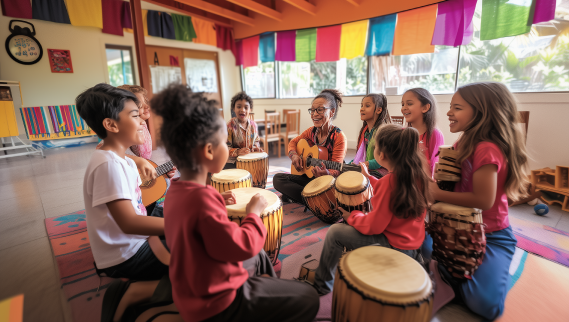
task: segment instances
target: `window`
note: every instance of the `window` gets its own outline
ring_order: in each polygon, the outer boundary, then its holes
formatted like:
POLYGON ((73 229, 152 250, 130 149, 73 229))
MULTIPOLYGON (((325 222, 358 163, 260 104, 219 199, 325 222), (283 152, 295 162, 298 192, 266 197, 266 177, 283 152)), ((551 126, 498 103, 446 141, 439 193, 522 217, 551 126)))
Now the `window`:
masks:
POLYGON ((131 59, 132 55, 131 47, 112 45, 106 45, 107 64, 109 76, 109 81, 112 86, 118 86, 127 84, 134 85, 134 81, 132 61, 131 59))
POLYGON ((243 70, 244 89, 247 94, 253 98, 275 98, 275 62, 268 62, 266 63, 260 63, 256 66, 245 68, 243 70))

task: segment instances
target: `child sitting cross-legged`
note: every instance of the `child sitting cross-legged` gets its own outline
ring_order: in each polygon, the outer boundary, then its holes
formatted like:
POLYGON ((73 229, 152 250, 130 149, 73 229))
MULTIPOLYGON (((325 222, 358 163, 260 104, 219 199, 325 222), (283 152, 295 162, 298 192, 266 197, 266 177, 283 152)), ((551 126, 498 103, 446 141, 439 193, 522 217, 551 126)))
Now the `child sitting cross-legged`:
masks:
POLYGON ((260 194, 253 197, 246 208, 248 214, 242 221, 241 226, 229 220, 223 197, 211 186, 207 185, 208 173, 216 173, 222 170, 228 158, 227 129, 213 101, 209 101, 200 93, 193 93, 183 85, 172 85, 152 98, 151 106, 154 112, 163 121, 160 132, 161 138, 168 154, 177 166, 181 174, 180 178, 172 182, 164 208, 165 228, 168 246, 171 252, 170 275, 173 299, 184 321, 312 321, 319 309, 319 300, 316 292, 308 285, 295 281, 278 279, 263 248, 267 232, 259 216, 268 203, 260 194))

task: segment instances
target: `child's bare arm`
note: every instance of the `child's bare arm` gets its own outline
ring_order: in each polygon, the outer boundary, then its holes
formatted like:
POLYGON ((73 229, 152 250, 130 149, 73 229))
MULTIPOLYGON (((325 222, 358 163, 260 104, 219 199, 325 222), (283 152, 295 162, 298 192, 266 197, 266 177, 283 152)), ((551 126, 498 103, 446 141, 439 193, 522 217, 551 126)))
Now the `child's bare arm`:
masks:
POLYGON ((110 212, 120 228, 125 234, 154 235, 159 236, 164 235, 164 219, 159 217, 143 216, 137 215, 130 200, 126 199, 119 199, 107 203, 110 212))

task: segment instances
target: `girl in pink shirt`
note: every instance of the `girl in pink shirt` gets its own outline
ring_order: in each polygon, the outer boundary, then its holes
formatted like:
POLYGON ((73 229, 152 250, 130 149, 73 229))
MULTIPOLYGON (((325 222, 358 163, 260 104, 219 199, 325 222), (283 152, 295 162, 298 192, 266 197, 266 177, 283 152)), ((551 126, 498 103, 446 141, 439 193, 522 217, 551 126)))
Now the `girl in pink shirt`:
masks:
POLYGON ((415 128, 403 128, 399 125, 393 124, 380 126, 375 137, 375 145, 374 158, 390 172, 380 179, 370 176, 364 162, 360 163, 364 175, 369 179, 374 191, 374 195, 371 200, 373 210, 366 214, 356 210, 349 213, 344 211, 344 218, 349 225, 341 223, 332 225, 327 232, 319 264, 316 273, 314 286, 320 294, 326 294, 330 292, 333 286, 336 267, 344 249, 352 250, 357 248, 375 244, 397 250, 416 259, 420 258, 419 251, 425 235, 424 219, 429 198, 428 184, 430 179, 423 166, 424 158, 418 149, 419 134, 415 128))
POLYGON ((453 96, 448 114, 450 125, 450 131, 454 133, 463 132, 455 146, 460 153, 457 163, 462 164, 462 176, 454 192, 440 190, 435 182, 430 184, 430 190, 435 200, 466 207, 483 209, 482 213, 486 236, 486 252, 482 263, 469 280, 459 281, 450 276, 445 268, 439 263, 439 271, 471 310, 489 320, 493 320, 502 314, 509 283, 509 269, 517 242, 508 220, 508 207, 507 198, 517 200, 526 193, 528 166, 528 159, 520 130, 517 125, 519 116, 514 98, 506 86, 500 83, 486 82, 461 86, 453 96))

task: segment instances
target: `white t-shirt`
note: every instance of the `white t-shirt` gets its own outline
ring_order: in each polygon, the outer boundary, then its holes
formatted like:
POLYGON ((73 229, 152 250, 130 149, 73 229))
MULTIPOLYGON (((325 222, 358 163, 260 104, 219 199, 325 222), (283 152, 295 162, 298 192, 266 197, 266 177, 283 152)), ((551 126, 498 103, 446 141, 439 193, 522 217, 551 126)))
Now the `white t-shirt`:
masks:
POLYGON ((137 215, 146 216, 146 209, 142 203, 141 192, 139 187, 141 180, 134 161, 128 157, 122 159, 112 151, 96 150, 92 155, 85 174, 83 189, 88 233, 92 250, 97 267, 101 269, 117 265, 124 262, 133 256, 147 239, 148 236, 125 234, 120 228, 112 216, 107 206, 108 202, 120 199, 126 199, 130 200, 137 215))

